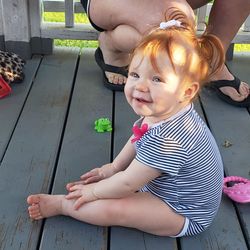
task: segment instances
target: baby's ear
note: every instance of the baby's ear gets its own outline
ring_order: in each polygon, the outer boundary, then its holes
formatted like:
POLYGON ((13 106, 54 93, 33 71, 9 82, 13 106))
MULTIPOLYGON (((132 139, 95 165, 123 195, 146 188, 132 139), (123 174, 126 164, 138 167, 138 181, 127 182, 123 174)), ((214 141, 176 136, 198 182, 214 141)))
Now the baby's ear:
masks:
POLYGON ((199 90, 199 83, 197 82, 193 82, 191 83, 185 84, 184 95, 184 99, 188 100, 192 100, 195 97, 199 90))

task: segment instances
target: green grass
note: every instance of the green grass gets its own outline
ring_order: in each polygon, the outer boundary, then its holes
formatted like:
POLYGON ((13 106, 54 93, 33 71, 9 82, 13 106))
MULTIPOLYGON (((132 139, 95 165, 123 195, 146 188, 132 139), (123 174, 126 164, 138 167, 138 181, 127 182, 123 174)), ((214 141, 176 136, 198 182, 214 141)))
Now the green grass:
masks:
MULTIPOLYGON (((55 39, 54 41, 54 45, 57 46, 77 47, 84 48, 82 47, 94 48, 98 46, 98 42, 97 41, 77 40, 69 40, 55 39)), ((64 13, 51 13, 46 12, 43 16, 45 21, 52 22, 64 22, 65 18, 64 13)), ((89 23, 89 21, 86 15, 87 14, 81 13, 83 14, 76 14, 74 15, 75 21, 75 23, 89 23)), ((239 52, 243 52, 250 51, 250 44, 235 44, 234 51, 239 52)))
POLYGON ((239 52, 249 52, 250 50, 250 44, 235 44, 234 49, 234 51, 239 52))
MULTIPOLYGON (((69 40, 55 39, 54 41, 54 45, 57 46, 75 47, 79 47, 81 48, 85 47, 90 48, 94 48, 98 46, 98 41, 78 40, 69 40)), ((51 22, 65 22, 65 17, 64 13, 58 12, 60 13, 47 13, 49 12, 43 14, 44 21, 51 22)), ((74 18, 75 23, 89 23, 89 21, 86 15, 87 14, 76 14, 75 13, 74 18)))

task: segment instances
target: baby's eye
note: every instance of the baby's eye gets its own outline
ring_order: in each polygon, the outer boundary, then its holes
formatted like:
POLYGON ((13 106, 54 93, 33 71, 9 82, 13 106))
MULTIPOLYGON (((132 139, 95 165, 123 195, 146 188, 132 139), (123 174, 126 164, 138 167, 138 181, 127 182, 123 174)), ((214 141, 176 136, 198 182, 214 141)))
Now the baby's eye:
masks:
POLYGON ((130 76, 134 78, 139 78, 139 75, 135 72, 130 72, 129 75, 130 76))
POLYGON ((154 76, 152 80, 154 81, 152 82, 156 82, 156 83, 164 81, 159 77, 158 76, 154 76))

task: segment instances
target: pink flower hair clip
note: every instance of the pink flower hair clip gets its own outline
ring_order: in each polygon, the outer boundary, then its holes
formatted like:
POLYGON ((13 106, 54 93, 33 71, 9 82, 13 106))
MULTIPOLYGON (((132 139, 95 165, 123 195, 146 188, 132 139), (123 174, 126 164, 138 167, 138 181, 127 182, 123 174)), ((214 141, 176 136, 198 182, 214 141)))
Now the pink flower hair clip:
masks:
POLYGON ((236 176, 228 176, 230 177, 225 177, 223 183, 223 190, 224 194, 225 194, 233 200, 240 203, 246 203, 250 202, 250 180, 242 177, 236 176), (229 182, 234 182, 236 183, 232 186, 228 187, 227 184, 229 182))
POLYGON ((139 127, 138 125, 134 125, 132 129, 134 136, 135 137, 131 139, 132 144, 133 143, 138 140, 140 140, 140 139, 148 130, 148 124, 145 123, 141 125, 143 126, 139 127))

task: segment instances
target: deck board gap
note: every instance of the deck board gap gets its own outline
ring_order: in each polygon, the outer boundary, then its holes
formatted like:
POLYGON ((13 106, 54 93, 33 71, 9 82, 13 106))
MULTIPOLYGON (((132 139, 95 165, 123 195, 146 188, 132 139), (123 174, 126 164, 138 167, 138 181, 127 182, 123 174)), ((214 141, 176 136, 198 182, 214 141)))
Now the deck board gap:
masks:
POLYGON ((116 112, 115 104, 115 100, 116 96, 114 91, 113 90, 112 99, 112 108, 111 115, 112 113, 111 121, 112 125, 111 140, 110 157, 110 162, 112 162, 113 161, 115 157, 114 152, 115 154, 114 150, 114 146, 115 134, 115 110, 116 112))
POLYGON ((63 141, 66 128, 69 114, 71 103, 75 86, 77 74, 79 66, 80 58, 80 54, 78 54, 78 55, 75 67, 74 74, 72 81, 72 84, 71 89, 69 94, 69 98, 63 124, 62 130, 58 147, 58 150, 56 154, 55 165, 52 175, 50 185, 48 190, 49 194, 51 194, 53 189, 56 173, 61 151, 63 141))
POLYGON ((177 250, 182 250, 181 243, 181 242, 180 238, 176 238, 176 240, 177 250))
POLYGON ((18 115, 16 120, 12 131, 10 136, 3 153, 1 158, 0 159, 0 166, 2 162, 8 149, 9 145, 11 141, 15 130, 20 118, 23 111, 28 98, 32 89, 34 82, 34 81, 39 70, 40 66, 42 62, 43 56, 40 59, 40 61, 37 68, 36 69, 34 76, 31 82, 31 84, 28 91, 26 96, 24 100, 20 110, 19 115, 18 115))
POLYGON ((248 242, 248 238, 247 233, 244 227, 244 222, 242 221, 242 217, 240 216, 240 212, 238 207, 235 202, 232 201, 233 206, 236 212, 237 218, 238 218, 241 231, 242 231, 243 237, 245 241, 247 248, 250 249, 250 243, 248 242))
POLYGON ((199 96, 198 94, 197 98, 199 102, 201 109, 201 110, 203 114, 204 122, 206 123, 210 130, 211 130, 209 122, 205 109, 201 100, 200 94, 199 96))

